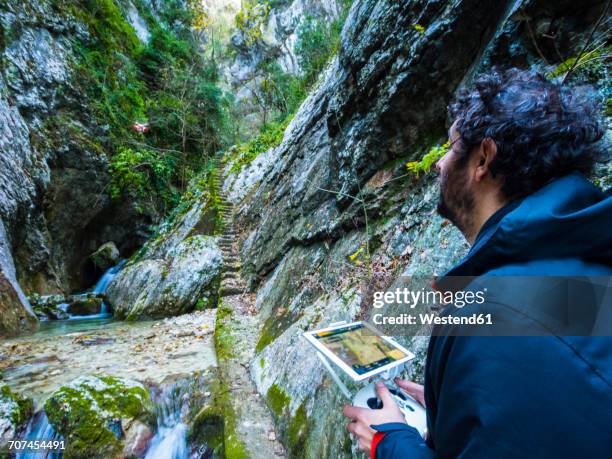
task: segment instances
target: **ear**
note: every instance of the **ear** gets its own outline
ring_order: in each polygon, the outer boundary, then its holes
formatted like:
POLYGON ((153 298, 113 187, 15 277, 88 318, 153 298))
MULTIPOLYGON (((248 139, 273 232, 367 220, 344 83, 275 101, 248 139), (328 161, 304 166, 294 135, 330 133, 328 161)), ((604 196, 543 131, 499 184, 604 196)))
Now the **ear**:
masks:
POLYGON ((478 182, 484 180, 490 172, 490 165, 496 156, 497 150, 497 146, 493 139, 486 137, 481 143, 476 155, 477 162, 474 174, 474 180, 478 182))

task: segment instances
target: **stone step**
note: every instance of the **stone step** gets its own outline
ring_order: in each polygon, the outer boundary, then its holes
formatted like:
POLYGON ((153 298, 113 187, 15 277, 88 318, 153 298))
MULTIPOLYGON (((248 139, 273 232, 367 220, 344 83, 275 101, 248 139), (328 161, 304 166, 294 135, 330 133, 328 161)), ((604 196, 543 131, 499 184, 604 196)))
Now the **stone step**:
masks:
POLYGON ((227 296, 238 295, 243 293, 246 292, 246 287, 237 287, 231 286, 233 287, 222 287, 219 291, 220 296, 223 297, 227 296))
POLYGON ((222 272, 225 273, 230 273, 239 272, 241 267, 239 266, 241 265, 231 264, 224 264, 222 268, 222 272))

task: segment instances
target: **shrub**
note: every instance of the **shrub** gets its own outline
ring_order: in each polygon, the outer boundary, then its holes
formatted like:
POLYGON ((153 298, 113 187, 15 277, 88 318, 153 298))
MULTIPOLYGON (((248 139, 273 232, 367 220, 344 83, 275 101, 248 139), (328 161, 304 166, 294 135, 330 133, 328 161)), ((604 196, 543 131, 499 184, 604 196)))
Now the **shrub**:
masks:
POLYGON ((289 117, 283 121, 278 123, 271 123, 266 126, 259 135, 248 142, 238 147, 236 156, 229 173, 238 173, 244 167, 251 163, 258 155, 270 149, 279 145, 282 141, 285 129, 293 117, 289 117))

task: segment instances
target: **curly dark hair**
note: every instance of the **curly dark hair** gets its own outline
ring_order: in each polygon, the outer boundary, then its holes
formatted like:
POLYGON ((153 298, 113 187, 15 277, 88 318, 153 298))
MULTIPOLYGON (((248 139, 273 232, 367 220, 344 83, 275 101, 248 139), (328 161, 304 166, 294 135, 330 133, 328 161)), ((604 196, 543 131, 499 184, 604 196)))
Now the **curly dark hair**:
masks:
POLYGON ((455 101, 449 106, 449 117, 457 122, 456 128, 461 137, 456 150, 464 158, 486 138, 491 138, 497 145, 497 154, 490 167, 493 176, 501 176, 503 182, 502 191, 507 198, 521 197, 532 193, 556 178, 577 171, 589 176, 597 162, 604 159, 605 151, 600 141, 604 133, 598 101, 592 88, 588 86, 571 87, 553 82, 536 72, 513 69, 505 71, 495 69, 490 73, 478 78, 472 88, 460 89, 455 101))

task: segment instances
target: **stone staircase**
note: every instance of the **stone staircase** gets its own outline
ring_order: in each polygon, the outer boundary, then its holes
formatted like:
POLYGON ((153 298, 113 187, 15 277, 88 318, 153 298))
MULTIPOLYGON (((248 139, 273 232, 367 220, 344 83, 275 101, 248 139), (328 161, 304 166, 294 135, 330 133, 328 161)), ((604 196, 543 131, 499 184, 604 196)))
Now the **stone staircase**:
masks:
POLYGON ((237 441, 245 447, 246 457, 254 459, 278 459, 287 457, 286 451, 277 437, 274 419, 264 399, 258 392, 252 380, 249 367, 255 356, 255 347, 261 331, 261 325, 254 311, 254 295, 248 294, 248 287, 240 274, 241 267, 238 251, 237 232, 234 225, 234 207, 223 191, 225 160, 217 155, 215 172, 212 179, 220 200, 222 226, 219 241, 224 260, 220 290, 220 306, 232 312, 216 319, 215 341, 232 343, 230 353, 218 360, 220 378, 222 383, 227 389, 229 406, 234 414, 232 418, 233 428, 232 438, 225 438, 225 441, 237 441))
POLYGON ((220 211, 222 223, 222 229, 220 234, 219 243, 223 255, 224 265, 223 263, 221 284, 219 293, 221 297, 241 294, 247 292, 248 286, 242 278, 240 274, 241 266, 237 246, 237 233, 234 226, 234 205, 228 200, 227 195, 223 190, 223 183, 225 179, 224 172, 226 161, 222 156, 215 157, 216 167, 212 179, 218 195, 220 198, 220 211))

